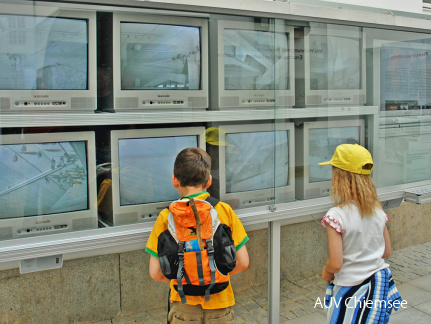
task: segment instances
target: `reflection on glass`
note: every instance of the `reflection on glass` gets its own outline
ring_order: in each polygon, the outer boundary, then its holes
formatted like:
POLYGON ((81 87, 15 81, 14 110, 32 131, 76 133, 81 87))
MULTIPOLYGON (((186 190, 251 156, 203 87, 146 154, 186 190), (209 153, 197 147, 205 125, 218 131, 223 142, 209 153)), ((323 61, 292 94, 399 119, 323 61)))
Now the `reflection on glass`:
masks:
POLYGON ((0 211, 1 218, 6 218, 44 215, 76 211, 88 209, 88 202, 86 148, 85 142, 59 142, 55 143, 0 145, 0 211))
POLYGON ((377 182, 379 186, 388 186, 427 180, 431 179, 431 128, 428 126, 419 126, 402 127, 395 129, 380 130, 378 165, 377 182))
POLYGON ((197 147, 197 136, 177 136, 173 137, 151 138, 119 139, 120 204, 122 206, 175 200, 179 198, 177 190, 172 186, 172 180, 173 168, 176 156, 183 149, 189 147, 197 147))
POLYGON ((381 83, 381 107, 385 107, 385 110, 407 110, 418 109, 424 105, 431 105, 431 40, 429 39, 404 42, 391 42, 383 45, 381 49, 380 77, 381 83))
POLYGON ((224 62, 225 90, 288 90, 289 87, 287 75, 289 75, 288 65, 289 47, 287 34, 261 31, 229 29, 224 30, 224 62))
POLYGON ((121 23, 121 85, 123 90, 145 90, 164 89, 169 90, 182 89, 197 90, 201 89, 201 62, 200 31, 199 27, 154 24, 144 23, 121 23))
POLYGON ((355 38, 334 36, 310 35, 310 86, 311 90, 340 90, 342 89, 353 90, 361 88, 361 39, 355 38))
POLYGON ((9 15, 0 15, 1 36, 0 63, 0 90, 84 90, 88 88, 87 80, 88 52, 87 21, 79 19, 9 15))
POLYGON ((288 136, 287 131, 278 131, 274 132, 262 132, 236 133, 226 134, 226 140, 231 145, 226 147, 226 193, 231 193, 273 188, 274 186, 279 187, 288 185, 289 181, 288 177, 289 157, 288 136))
POLYGON ((332 178, 332 168, 318 165, 318 163, 328 161, 331 159, 337 146, 341 144, 360 144, 360 132, 359 127, 334 127, 336 128, 320 129, 318 128, 314 129, 310 129, 309 134, 310 137, 309 142, 309 166, 310 174, 309 178, 311 183, 323 181, 330 181, 332 178))

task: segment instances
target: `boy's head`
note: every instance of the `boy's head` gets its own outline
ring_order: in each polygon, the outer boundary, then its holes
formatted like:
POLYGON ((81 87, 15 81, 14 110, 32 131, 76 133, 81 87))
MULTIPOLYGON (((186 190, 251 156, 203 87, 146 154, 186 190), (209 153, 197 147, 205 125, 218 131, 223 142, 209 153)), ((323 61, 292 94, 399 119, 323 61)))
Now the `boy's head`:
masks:
POLYGON ((199 148, 191 147, 182 150, 177 156, 174 165, 174 177, 178 180, 181 187, 186 187, 190 186, 193 187, 202 186, 206 188, 210 176, 211 164, 211 159, 209 155, 203 150, 199 148))

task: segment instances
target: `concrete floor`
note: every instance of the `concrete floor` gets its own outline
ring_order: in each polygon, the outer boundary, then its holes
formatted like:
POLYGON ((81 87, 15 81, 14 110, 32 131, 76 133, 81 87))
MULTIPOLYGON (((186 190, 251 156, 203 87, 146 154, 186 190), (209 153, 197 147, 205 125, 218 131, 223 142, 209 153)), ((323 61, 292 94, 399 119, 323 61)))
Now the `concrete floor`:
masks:
MULTIPOLYGON (((403 324, 407 323, 422 324, 431 324, 431 241, 424 244, 393 252, 388 261, 391 266, 391 270, 401 296, 407 303, 406 308, 392 313, 389 324, 403 324)), ((317 302, 318 298, 323 302, 326 285, 317 275, 312 277, 281 279, 280 309, 280 323, 297 324, 317 324, 326 323, 326 314, 317 302)), ((235 323, 259 324, 268 323, 268 286, 258 286, 236 293, 235 318, 235 323)), ((111 320, 96 322, 100 324, 126 324, 137 323, 144 324, 166 323, 166 304, 158 309, 131 316, 117 317, 111 320)))

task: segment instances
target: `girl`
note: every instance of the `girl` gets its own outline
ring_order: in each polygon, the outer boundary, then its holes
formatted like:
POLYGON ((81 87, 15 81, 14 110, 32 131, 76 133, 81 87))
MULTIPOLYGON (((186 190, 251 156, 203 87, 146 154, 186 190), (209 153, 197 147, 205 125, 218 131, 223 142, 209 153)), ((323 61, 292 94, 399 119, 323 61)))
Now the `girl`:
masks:
POLYGON ((329 286, 327 291, 328 323, 388 323, 392 308, 398 309, 401 304, 402 300, 394 283, 388 264, 382 259, 389 257, 391 253, 391 244, 389 234, 386 226, 388 219, 379 201, 371 175, 373 167, 373 161, 370 153, 363 147, 357 144, 342 144, 337 147, 331 160, 318 164, 323 165, 332 165, 333 170, 332 179, 331 195, 334 201, 334 207, 329 210, 323 218, 321 224, 327 229, 329 253, 329 258, 322 272, 322 280, 333 281, 329 286))

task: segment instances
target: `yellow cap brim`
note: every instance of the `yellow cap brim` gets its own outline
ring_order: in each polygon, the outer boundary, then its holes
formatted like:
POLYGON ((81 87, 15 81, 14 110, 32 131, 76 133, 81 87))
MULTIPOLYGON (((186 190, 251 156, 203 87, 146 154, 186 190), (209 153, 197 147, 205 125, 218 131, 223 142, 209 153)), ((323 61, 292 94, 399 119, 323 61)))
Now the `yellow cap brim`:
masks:
POLYGON ((331 165, 331 161, 328 161, 319 163, 317 164, 321 165, 331 165))

